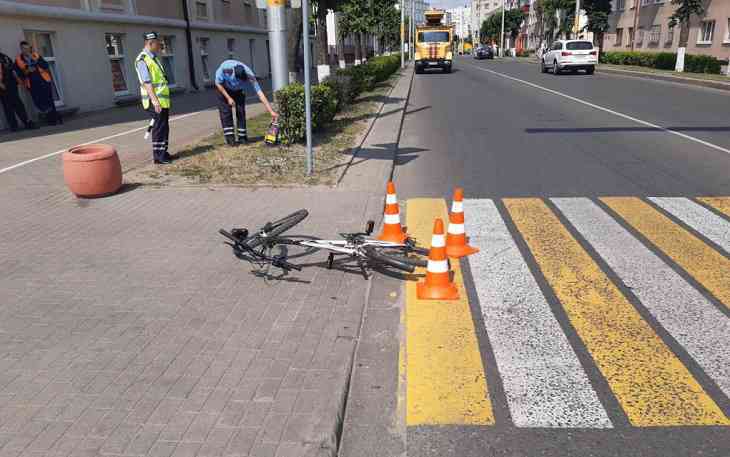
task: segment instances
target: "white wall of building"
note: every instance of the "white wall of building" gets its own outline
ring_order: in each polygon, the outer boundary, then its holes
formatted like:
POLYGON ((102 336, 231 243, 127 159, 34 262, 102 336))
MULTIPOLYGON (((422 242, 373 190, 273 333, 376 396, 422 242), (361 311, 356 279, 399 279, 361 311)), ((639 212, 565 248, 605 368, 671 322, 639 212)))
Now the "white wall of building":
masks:
POLYGON ((455 33, 462 38, 466 38, 471 35, 472 28, 471 7, 467 5, 467 6, 458 7, 447 10, 447 13, 450 18, 450 23, 454 25, 455 33))

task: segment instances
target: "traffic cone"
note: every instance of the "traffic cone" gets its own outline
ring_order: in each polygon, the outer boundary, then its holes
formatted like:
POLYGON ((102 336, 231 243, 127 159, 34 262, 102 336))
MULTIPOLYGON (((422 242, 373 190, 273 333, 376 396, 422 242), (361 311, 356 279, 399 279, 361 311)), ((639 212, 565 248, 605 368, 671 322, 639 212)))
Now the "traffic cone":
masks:
POLYGON ((431 246, 428 261, 425 281, 417 283, 417 299, 449 300, 458 299, 459 295, 456 285, 451 281, 448 261, 445 246, 445 240, 443 223, 442 219, 437 218, 434 223, 434 227, 431 246))
POLYGON ((446 252, 449 257, 459 258, 473 254, 480 250, 468 245, 464 225, 463 196, 463 188, 456 188, 454 191, 452 206, 452 210, 449 216, 449 222, 448 231, 446 239, 446 252))
POLYGON ((383 228, 382 232, 377 238, 378 240, 396 243, 403 243, 407 237, 401 225, 400 220, 399 207, 395 190, 394 182, 388 182, 387 187, 386 204, 385 204, 383 228))

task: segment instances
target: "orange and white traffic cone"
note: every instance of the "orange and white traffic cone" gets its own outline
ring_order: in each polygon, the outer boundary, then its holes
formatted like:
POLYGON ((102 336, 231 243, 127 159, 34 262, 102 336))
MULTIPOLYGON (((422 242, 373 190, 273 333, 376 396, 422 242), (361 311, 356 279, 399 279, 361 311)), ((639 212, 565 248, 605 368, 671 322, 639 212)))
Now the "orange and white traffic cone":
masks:
POLYGON ((417 299, 449 300, 458 299, 459 295, 456 285, 451 281, 448 261, 446 252, 445 243, 444 227, 442 219, 437 218, 434 223, 432 241, 428 261, 425 281, 417 283, 417 299))
POLYGON ((449 223, 446 241, 446 252, 449 257, 459 258, 473 254, 480 250, 468 245, 464 224, 463 195, 463 188, 456 188, 454 192, 451 212, 449 216, 449 223))
POLYGON ((401 226, 400 219, 399 207, 394 184, 393 182, 388 182, 387 187, 386 201, 384 215, 383 229, 381 233, 377 238, 378 240, 396 243, 403 243, 406 238, 406 234, 401 226))

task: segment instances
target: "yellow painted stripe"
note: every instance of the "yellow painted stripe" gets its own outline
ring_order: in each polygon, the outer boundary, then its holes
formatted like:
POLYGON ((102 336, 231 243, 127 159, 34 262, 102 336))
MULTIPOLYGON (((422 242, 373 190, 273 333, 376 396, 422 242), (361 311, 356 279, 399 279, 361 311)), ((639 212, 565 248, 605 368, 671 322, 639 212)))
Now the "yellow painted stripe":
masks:
POLYGON ((541 200, 532 199, 504 199, 505 204, 518 229, 527 243, 540 269, 561 303, 574 328, 590 353, 631 422, 634 426, 661 426, 730 424, 727 418, 680 361, 654 332, 625 297, 541 200))
POLYGON ((709 246, 701 240, 660 213, 648 204, 638 198, 632 197, 607 197, 600 199, 605 203, 652 243, 692 276, 720 301, 730 308, 730 260, 709 246))
POLYGON ((698 200, 712 207, 730 217, 730 197, 706 197, 702 198, 698 198, 698 200))
MULTIPOLYGON (((406 368, 407 383, 406 396, 407 408, 406 425, 494 425, 494 417, 476 334, 459 263, 453 260, 452 264, 461 299, 451 301, 417 300, 415 281, 409 281, 406 286, 406 368)), ((425 246, 430 245, 434 218, 441 217, 446 221, 448 214, 444 199, 410 199, 407 204, 407 225, 409 233, 425 246)))

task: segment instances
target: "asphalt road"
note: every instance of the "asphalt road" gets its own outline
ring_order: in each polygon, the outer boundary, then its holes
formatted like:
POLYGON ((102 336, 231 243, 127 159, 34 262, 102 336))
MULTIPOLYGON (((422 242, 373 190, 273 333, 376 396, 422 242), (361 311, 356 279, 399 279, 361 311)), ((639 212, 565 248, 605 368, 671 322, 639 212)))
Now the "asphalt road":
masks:
MULTIPOLYGON (((404 383, 418 383, 418 388, 400 390, 423 398, 407 398, 405 415, 408 456, 711 456, 730 457, 730 137, 727 111, 729 92, 613 75, 542 75, 534 65, 511 61, 479 61, 459 59, 452 74, 416 74, 402 133, 395 179, 400 200, 434 196, 449 201, 454 186, 464 186, 467 234, 480 253, 460 261, 472 322, 462 322, 453 345, 468 359, 468 333, 476 335, 477 368, 487 391, 480 404, 458 404, 449 395, 463 391, 468 377, 459 377, 459 363, 446 380, 429 379, 432 373, 406 372, 404 383), (436 403, 443 401, 464 411, 447 411, 436 403)), ((423 317, 413 310, 425 304, 412 300, 407 303, 405 326, 424 326, 423 317)), ((406 341, 406 359, 445 360, 415 352, 428 350, 428 340, 415 347, 406 341)), ((431 339, 439 341, 439 323, 433 323, 431 339)), ((442 353, 444 344, 430 350, 442 353)))
POLYGON ((680 195, 730 195, 730 124, 728 120, 728 92, 664 82, 600 74, 589 77, 583 74, 541 75, 536 65, 516 62, 479 61, 463 58, 458 60, 453 74, 432 73, 416 76, 401 141, 401 163, 408 163, 396 170, 400 197, 420 195, 445 196, 454 185, 462 185, 471 197, 635 195, 673 196, 680 195), (672 130, 674 134, 637 121, 672 130), (699 142, 710 142, 714 147, 699 142))

